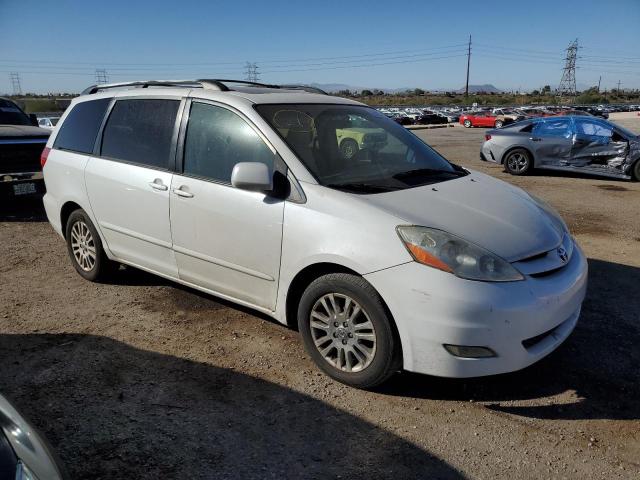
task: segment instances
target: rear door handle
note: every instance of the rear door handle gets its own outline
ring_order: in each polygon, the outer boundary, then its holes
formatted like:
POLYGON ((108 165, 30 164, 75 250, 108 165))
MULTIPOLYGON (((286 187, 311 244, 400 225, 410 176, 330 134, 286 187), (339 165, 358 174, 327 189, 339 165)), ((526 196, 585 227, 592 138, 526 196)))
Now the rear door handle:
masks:
POLYGON ((150 182, 147 184, 152 188, 156 190, 162 191, 166 191, 168 190, 168 186, 162 183, 162 181, 158 179, 154 180, 156 181, 150 182))
POLYGON ((178 188, 174 188, 173 190, 173 193, 181 197, 186 198, 191 198, 194 196, 193 193, 187 192, 189 191, 182 190, 182 187, 178 188))
POLYGON ((543 138, 533 137, 528 138, 532 141, 537 142, 542 141, 542 139, 543 138))

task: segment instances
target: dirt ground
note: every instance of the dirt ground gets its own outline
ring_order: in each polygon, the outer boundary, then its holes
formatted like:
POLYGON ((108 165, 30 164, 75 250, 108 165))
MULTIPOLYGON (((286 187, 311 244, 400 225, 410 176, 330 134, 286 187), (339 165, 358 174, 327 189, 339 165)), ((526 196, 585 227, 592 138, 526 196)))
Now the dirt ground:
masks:
MULTIPOLYGON (((237 478, 400 479, 640 478, 640 183, 544 172, 521 178, 510 177, 498 166, 481 162, 478 157, 484 130, 457 127, 416 132, 452 161, 491 174, 545 198, 561 212, 589 258, 590 286, 577 329, 564 345, 540 363, 516 373, 472 380, 452 380, 402 373, 377 392, 356 391, 322 376, 302 349, 297 333, 250 311, 131 269, 122 269, 108 285, 85 282, 71 267, 62 239, 54 234, 37 202, 9 208, 0 220, 0 392, 9 396, 51 441, 73 479, 237 478)), ((620 122, 640 133, 640 119, 629 118, 620 122)))

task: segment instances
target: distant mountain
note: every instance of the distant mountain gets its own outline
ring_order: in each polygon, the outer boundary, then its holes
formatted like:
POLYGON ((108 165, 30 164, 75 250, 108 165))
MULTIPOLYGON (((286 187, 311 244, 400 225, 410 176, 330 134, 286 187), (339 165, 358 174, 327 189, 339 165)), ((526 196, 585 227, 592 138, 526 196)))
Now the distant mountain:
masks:
MULTIPOLYGON (((484 84, 480 85, 469 85, 469 93, 501 93, 502 91, 491 84, 484 84)), ((465 87, 462 87, 455 92, 460 93, 465 93, 465 87)))

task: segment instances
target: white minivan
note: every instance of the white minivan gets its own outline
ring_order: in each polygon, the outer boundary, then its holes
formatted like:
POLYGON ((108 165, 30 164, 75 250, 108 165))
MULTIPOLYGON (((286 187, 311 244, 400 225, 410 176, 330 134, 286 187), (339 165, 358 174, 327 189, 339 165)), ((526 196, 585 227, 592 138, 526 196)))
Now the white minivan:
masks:
POLYGON ((44 203, 50 223, 65 238, 73 266, 86 280, 97 281, 118 265, 127 264, 270 315, 282 323, 298 327, 308 353, 324 372, 344 383, 366 389, 378 385, 399 369, 446 377, 483 376, 522 369, 550 353, 564 341, 576 325, 587 284, 587 261, 559 215, 542 200, 497 179, 453 165, 407 130, 371 107, 306 87, 262 85, 236 81, 200 80, 173 82, 155 81, 93 86, 72 102, 51 136, 41 157, 47 190, 44 203))

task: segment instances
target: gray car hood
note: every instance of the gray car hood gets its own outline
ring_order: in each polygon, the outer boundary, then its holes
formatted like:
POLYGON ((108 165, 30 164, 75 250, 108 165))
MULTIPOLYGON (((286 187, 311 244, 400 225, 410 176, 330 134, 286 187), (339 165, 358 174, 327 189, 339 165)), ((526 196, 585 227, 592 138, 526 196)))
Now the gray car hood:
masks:
POLYGON ((562 221, 551 216, 543 210, 522 190, 507 183, 477 172, 473 172, 467 176, 435 184, 382 194, 364 195, 360 197, 409 224, 431 227, 449 232, 483 247, 510 262, 516 261, 551 250, 559 245, 565 232, 562 221))

